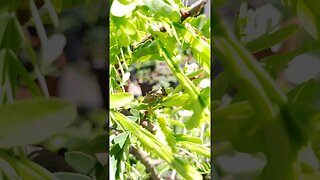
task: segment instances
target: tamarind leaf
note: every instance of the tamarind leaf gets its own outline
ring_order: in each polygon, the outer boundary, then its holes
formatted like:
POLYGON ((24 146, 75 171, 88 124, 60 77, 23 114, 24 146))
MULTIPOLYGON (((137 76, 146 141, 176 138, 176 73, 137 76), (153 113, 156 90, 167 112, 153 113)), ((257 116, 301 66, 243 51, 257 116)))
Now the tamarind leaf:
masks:
POLYGON ((166 3, 162 0, 144 0, 145 5, 150 9, 156 13, 160 14, 162 16, 167 17, 174 22, 177 22, 181 20, 181 15, 179 11, 179 9, 173 7, 166 3))
POLYGON ((188 25, 192 27, 187 28, 187 27, 178 23, 173 23, 174 27, 175 27, 176 31, 180 37, 182 37, 185 42, 189 45, 192 50, 197 61, 203 66, 205 71, 208 73, 210 73, 210 46, 208 42, 201 38, 202 37, 188 28, 192 28, 194 27, 190 25, 188 25))
POLYGON ((167 122, 166 120, 163 116, 159 116, 157 119, 158 122, 161 130, 165 136, 166 138, 167 144, 169 145, 172 150, 172 152, 177 153, 176 144, 176 139, 174 137, 173 130, 171 128, 167 127, 167 122))
POLYGON ((186 134, 174 134, 174 136, 176 139, 176 141, 184 141, 200 144, 204 143, 203 142, 200 138, 191 136, 186 134))
POLYGON ((178 142, 193 152, 195 152, 206 157, 209 157, 210 159, 210 148, 205 147, 202 145, 196 143, 185 141, 181 141, 183 142, 178 142))
POLYGON ((141 144, 147 151, 163 159, 183 177, 188 180, 197 179, 201 180, 202 178, 201 174, 192 166, 185 161, 179 158, 175 157, 170 147, 166 145, 160 141, 150 132, 146 130, 137 124, 133 122, 121 113, 114 111, 110 111, 110 115, 111 119, 120 124, 126 129, 124 130, 130 131, 134 136, 138 137, 141 144))

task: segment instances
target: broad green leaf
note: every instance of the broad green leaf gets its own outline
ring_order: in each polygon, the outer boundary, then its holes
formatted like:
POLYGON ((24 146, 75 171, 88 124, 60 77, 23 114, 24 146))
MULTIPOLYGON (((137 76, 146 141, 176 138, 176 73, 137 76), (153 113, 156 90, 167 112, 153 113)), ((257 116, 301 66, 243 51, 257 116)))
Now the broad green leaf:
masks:
POLYGON ((319 83, 316 80, 312 79, 310 80, 305 82, 299 85, 288 92, 287 95, 290 102, 297 102, 309 104, 312 104, 316 102, 316 100, 319 100, 319 93, 318 93, 320 89, 319 83))
POLYGON ((124 145, 129 135, 128 133, 122 133, 118 135, 112 140, 114 144, 119 144, 119 147, 122 148, 123 148, 124 145))
POLYGON ((289 38, 300 29, 298 25, 289 25, 269 34, 266 34, 261 36, 254 40, 247 43, 246 42, 246 46, 252 53, 267 49, 289 38))
POLYGON ((91 180, 93 179, 88 176, 81 174, 66 172, 59 172, 55 173, 52 173, 61 180, 91 180))
POLYGON ((302 103, 298 102, 295 103, 288 103, 282 106, 281 111, 283 118, 284 125, 286 126, 287 132, 289 134, 289 138, 292 147, 297 149, 298 150, 305 144, 310 136, 314 131, 313 127, 309 125, 312 118, 317 112, 317 110, 309 104, 302 103))
POLYGON ((77 114, 75 106, 69 103, 59 99, 53 98, 49 98, 45 99, 35 99, 29 100, 17 101, 13 104, 7 104, 0 107, 0 117, 1 121, 0 132, 0 148, 8 148, 20 145, 31 144, 38 143, 48 138, 54 134, 60 131, 72 123, 77 114))
POLYGON ((300 23, 304 28, 313 38, 318 39, 319 34, 318 36, 317 24, 317 20, 314 14, 306 4, 307 1, 303 0, 297 0, 297 16, 300 23))
POLYGON ((116 93, 114 94, 110 94, 110 109, 115 108, 117 108, 122 107, 131 102, 134 98, 134 96, 132 94, 128 93, 116 93))
POLYGON ((179 93, 175 93, 175 94, 168 96, 161 104, 161 106, 171 107, 174 106, 182 106, 186 104, 190 99, 189 95, 188 94, 184 94, 180 95, 179 93))
POLYGON ((126 15, 131 13, 135 8, 135 3, 123 4, 117 0, 114 0, 112 3, 110 10, 110 11, 113 16, 122 17, 126 15))
POLYGON ((68 164, 74 169, 78 172, 84 174, 89 174, 93 169, 97 161, 96 159, 82 152, 78 151, 74 151, 70 152, 67 152, 65 155, 65 159, 68 164))
POLYGON ((214 120, 212 125, 214 134, 213 138, 216 140, 229 140, 237 136, 241 129, 246 125, 248 120, 254 115, 254 111, 251 104, 248 102, 241 102, 237 103, 231 104, 225 107, 222 107, 212 112, 212 116, 213 116, 215 120, 214 120))

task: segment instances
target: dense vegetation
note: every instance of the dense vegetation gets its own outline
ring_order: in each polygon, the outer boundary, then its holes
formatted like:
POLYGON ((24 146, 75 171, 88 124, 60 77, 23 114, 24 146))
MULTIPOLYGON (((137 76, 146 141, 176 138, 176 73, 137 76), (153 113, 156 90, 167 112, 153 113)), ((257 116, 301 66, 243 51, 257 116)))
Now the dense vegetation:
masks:
MULTIPOLYGON (((210 171, 210 65, 210 20, 204 15, 198 15, 207 1, 199 1, 187 8, 181 1, 146 0, 142 1, 120 1, 116 0, 112 2, 110 13, 110 120, 110 144, 111 168, 110 175, 118 179, 143 179, 149 176, 153 179, 167 178, 200 179, 209 175, 210 171), (165 65, 179 84, 171 86, 170 84, 161 83, 169 80, 165 78, 159 81, 147 94, 134 96, 132 92, 127 92, 125 87, 138 80, 130 77, 135 74, 129 69, 136 69, 136 75, 142 70, 136 68, 148 62, 165 65)), ((144 81, 148 82, 149 77, 141 77, 144 81)))

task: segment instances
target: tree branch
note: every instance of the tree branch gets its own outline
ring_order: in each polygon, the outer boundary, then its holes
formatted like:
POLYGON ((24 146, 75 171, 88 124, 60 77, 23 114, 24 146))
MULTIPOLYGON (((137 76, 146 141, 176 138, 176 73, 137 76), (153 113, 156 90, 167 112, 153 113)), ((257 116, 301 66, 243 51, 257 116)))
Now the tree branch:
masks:
MULTIPOLYGON (((204 6, 207 2, 207 0, 198 0, 189 7, 189 10, 185 11, 184 10, 180 10, 181 17, 181 21, 183 21, 189 17, 193 17, 199 14, 200 12, 204 7, 204 6)), ((131 50, 133 51, 140 45, 144 43, 149 40, 154 40, 154 37, 151 35, 147 35, 138 42, 133 43, 131 46, 131 50)), ((161 27, 160 30, 160 32, 166 32, 166 29, 163 27, 161 27)))
POLYGON ((148 154, 131 146, 130 149, 130 153, 136 157, 146 168, 146 171, 149 173, 152 180, 161 180, 161 177, 157 174, 155 169, 155 165, 150 162, 152 160, 150 159, 148 154))

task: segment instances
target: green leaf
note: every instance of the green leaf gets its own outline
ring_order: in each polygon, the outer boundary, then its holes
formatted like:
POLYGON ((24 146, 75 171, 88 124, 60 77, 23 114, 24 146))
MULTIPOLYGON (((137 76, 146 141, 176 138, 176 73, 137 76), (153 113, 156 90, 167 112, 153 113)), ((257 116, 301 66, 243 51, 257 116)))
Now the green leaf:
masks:
POLYGON ((119 144, 119 147, 122 148, 124 147, 126 141, 129 136, 129 134, 127 133, 122 133, 118 135, 111 141, 115 144, 119 144))
MULTIPOLYGON (((6 14, 2 16, 0 20, 4 20, 3 25, 4 25, 3 30, 1 27, 0 32, 1 33, 0 35, 2 35, 0 42, 0 49, 5 48, 11 49, 16 52, 19 48, 21 43, 21 39, 19 34, 15 25, 15 19, 10 15, 9 15, 6 14)), ((1 26, 2 24, 2 23, 0 24, 1 26)))
POLYGON ((228 73, 225 72, 221 72, 217 77, 213 79, 212 86, 212 98, 215 100, 220 100, 224 94, 226 94, 231 87, 230 79, 228 73))
POLYGON ((178 141, 185 141, 195 143, 202 144, 203 142, 200 138, 191 136, 186 134, 174 134, 174 136, 177 142, 178 141))
POLYGON ((52 173, 61 180, 92 180, 91 178, 85 175, 75 173, 65 172, 59 172, 55 173, 52 173))
MULTIPOLYGON (((42 94, 38 86, 34 81, 30 74, 19 60, 16 54, 11 50, 8 50, 3 52, 8 53, 7 60, 10 62, 7 64, 11 67, 9 68, 14 71, 14 74, 19 75, 19 76, 26 84, 26 85, 35 97, 40 97, 42 94)), ((1 54, 2 50, 0 53, 1 54)), ((1 74, 0 76, 1 78, 1 74)))
POLYGON ((307 141, 310 136, 314 132, 312 126, 310 126, 310 122, 312 117, 317 113, 316 109, 309 104, 302 103, 298 102, 294 103, 288 103, 284 105, 281 109, 281 113, 283 117, 283 121, 286 128, 286 130, 289 135, 289 139, 293 148, 296 148, 296 150, 299 150, 307 141))
POLYGON ((0 117, 1 121, 0 132, 0 148, 8 148, 20 145, 31 144, 38 143, 48 138, 54 134, 60 131, 72 123, 77 113, 76 108, 74 105, 62 100, 54 98, 49 98, 45 99, 36 99, 30 100, 18 101, 13 104, 7 104, 0 107, 0 117))
POLYGON ((299 85, 288 92, 287 95, 290 102, 298 102, 308 104, 314 104, 320 98, 319 94, 320 86, 318 82, 316 80, 312 79, 310 80, 305 82, 299 85))
POLYGON ((0 44, 2 44, 2 40, 3 41, 5 37, 5 33, 7 28, 8 21, 11 20, 8 18, 10 18, 9 14, 1 14, 0 19, 0 44))
POLYGON ((212 125, 213 129, 214 135, 213 137, 215 141, 219 141, 224 140, 231 141, 232 146, 237 150, 241 152, 251 153, 265 150, 265 141, 263 131, 261 128, 261 124, 257 123, 256 119, 258 119, 259 115, 257 115, 250 103, 246 101, 235 103, 218 109, 213 111, 211 115, 215 118, 212 125))
POLYGON ((115 108, 117 108, 122 107, 131 102, 134 98, 134 96, 132 94, 128 93, 114 93, 116 94, 111 94, 110 97, 110 109, 115 108))
POLYGON ((156 13, 157 13, 162 16, 167 17, 174 22, 177 22, 181 20, 181 15, 179 11, 179 9, 177 9, 164 2, 163 0, 143 0, 143 1, 147 7, 156 13))
MULTIPOLYGON (((319 34, 317 33, 319 32, 317 29, 317 20, 314 13, 312 12, 306 3, 308 3, 307 1, 303 0, 297 0, 297 16, 300 23, 304 28, 313 38, 318 39, 319 34)), ((314 6, 314 4, 311 5, 314 6)))
POLYGON ((19 175, 20 177, 18 178, 19 180, 21 176, 22 177, 28 179, 44 179, 48 180, 51 179, 55 179, 53 178, 49 178, 47 175, 47 177, 40 173, 42 172, 38 172, 21 161, 15 159, 6 155, 3 153, 1 153, 1 157, 6 161, 10 163, 10 164, 15 170, 19 175))
POLYGON ((195 152, 206 157, 210 158, 210 148, 205 147, 196 143, 189 142, 185 141, 181 142, 178 143, 180 143, 188 149, 193 152, 195 152))
POLYGON ((54 176, 51 172, 46 169, 38 164, 30 160, 26 159, 22 159, 21 162, 25 164, 28 167, 32 169, 38 173, 38 174, 42 176, 42 179, 55 180, 59 180, 58 178, 54 176))
POLYGON ((97 161, 96 159, 82 152, 78 151, 74 151, 70 152, 67 152, 65 155, 65 159, 68 164, 74 169, 78 172, 84 174, 89 174, 94 168, 97 161))
POLYGON ((1 157, 0 158, 0 169, 2 172, 2 174, 5 178, 10 179, 19 179, 19 176, 16 171, 10 164, 10 163, 6 161, 6 160, 1 157))
POLYGON ((132 3, 122 4, 122 1, 121 4, 118 0, 114 0, 112 3, 110 10, 110 11, 113 16, 122 17, 126 15, 131 13, 135 8, 135 3, 132 3))
POLYGON ((175 93, 175 94, 168 96, 161 104, 161 106, 171 107, 176 106, 182 106, 186 104, 190 99, 189 94, 184 94, 180 95, 179 93, 175 93))
POLYGON ((289 25, 287 26, 282 28, 270 34, 266 34, 261 36, 254 40, 247 43, 246 42, 246 46, 252 53, 267 49, 289 38, 300 29, 298 25, 289 25))
POLYGON ((209 43, 202 39, 201 36, 191 30, 194 27, 189 27, 192 25, 190 25, 187 27, 182 25, 178 23, 173 23, 174 26, 179 36, 183 38, 188 45, 189 45, 193 52, 196 60, 203 66, 205 71, 208 73, 210 73, 210 47, 209 43))
POLYGON ((112 111, 110 111, 110 117, 119 124, 120 124, 127 130, 131 132, 134 136, 138 137, 141 144, 148 152, 151 152, 156 155, 163 159, 171 165, 171 167, 175 168, 180 175, 187 179, 202 179, 202 178, 199 172, 193 167, 189 164, 182 160, 174 156, 170 147, 169 147, 160 141, 152 134, 151 133, 132 121, 122 114, 118 112, 112 111))

